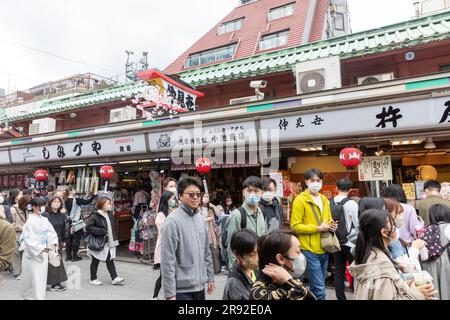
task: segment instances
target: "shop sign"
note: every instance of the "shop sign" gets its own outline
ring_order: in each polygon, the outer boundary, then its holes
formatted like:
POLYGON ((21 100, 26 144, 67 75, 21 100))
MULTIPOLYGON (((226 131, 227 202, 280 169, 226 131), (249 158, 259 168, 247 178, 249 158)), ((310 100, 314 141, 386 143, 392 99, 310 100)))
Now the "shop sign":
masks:
POLYGON ((416 198, 415 184, 413 183, 404 183, 403 182, 402 187, 405 193, 407 200, 415 200, 416 198))
POLYGON ((135 135, 133 136, 128 136, 111 138, 86 140, 75 142, 57 144, 34 147, 15 149, 11 149, 11 159, 13 164, 56 161, 72 160, 110 156, 116 156, 141 153, 146 153, 145 135, 135 135))
POLYGON ((283 193, 283 174, 281 173, 270 173, 270 178, 275 180, 276 181, 277 189, 275 195, 277 198, 281 198, 284 196, 283 193))
POLYGON ((358 167, 359 181, 389 181, 393 179, 391 156, 382 156, 380 157, 363 157, 361 163, 358 167))
POLYGON ((0 165, 5 165, 10 164, 9 159, 8 151, 0 151, 0 165))
POLYGON ((283 117, 279 116, 269 119, 261 120, 261 128, 268 130, 276 128, 279 130, 280 138, 280 142, 289 141, 307 140, 311 139, 348 136, 354 136, 360 134, 379 134, 418 129, 428 129, 446 127, 450 127, 450 96, 389 104, 322 112, 318 111, 313 113, 300 113, 296 115, 283 117))
POLYGON ((427 195, 426 194, 424 187, 424 185, 426 181, 415 181, 414 184, 415 184, 416 194, 416 199, 425 199, 427 195))
POLYGON ((197 128, 181 129, 169 131, 148 134, 150 149, 150 151, 155 152, 169 151, 175 148, 180 149, 188 149, 197 147, 218 146, 226 146, 230 143, 234 145, 234 143, 244 145, 247 143, 257 143, 256 131, 254 121, 250 122, 241 122, 212 126, 199 127, 201 129, 197 135, 197 128))

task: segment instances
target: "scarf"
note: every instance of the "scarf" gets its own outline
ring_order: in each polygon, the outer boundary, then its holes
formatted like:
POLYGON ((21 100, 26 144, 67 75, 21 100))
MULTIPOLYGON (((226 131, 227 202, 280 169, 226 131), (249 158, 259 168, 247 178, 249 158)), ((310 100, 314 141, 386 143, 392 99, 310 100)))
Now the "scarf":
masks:
POLYGON ((108 213, 107 213, 100 210, 98 212, 105 218, 107 222, 108 236, 108 244, 110 248, 118 246, 118 241, 114 241, 113 233, 110 219, 108 213))

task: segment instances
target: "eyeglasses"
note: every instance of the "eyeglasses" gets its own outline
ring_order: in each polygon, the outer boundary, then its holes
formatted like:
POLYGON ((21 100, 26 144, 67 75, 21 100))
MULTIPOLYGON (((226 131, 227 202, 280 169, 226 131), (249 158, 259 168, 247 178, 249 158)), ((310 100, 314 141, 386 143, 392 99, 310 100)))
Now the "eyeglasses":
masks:
POLYGON ((204 195, 204 193, 198 192, 191 192, 189 193, 184 193, 182 194, 187 194, 191 199, 200 198, 204 195))

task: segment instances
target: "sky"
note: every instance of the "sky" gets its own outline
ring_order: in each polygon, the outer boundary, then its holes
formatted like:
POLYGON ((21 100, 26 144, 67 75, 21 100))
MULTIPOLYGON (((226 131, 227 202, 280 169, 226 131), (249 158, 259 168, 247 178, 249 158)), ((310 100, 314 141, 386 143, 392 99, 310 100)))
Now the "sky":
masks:
MULTIPOLYGON (((135 51, 133 59, 139 60, 143 51, 149 51, 149 66, 163 69, 229 13, 237 4, 239 0, 168 0, 162 1, 142 0, 0 0, 0 87, 10 91, 24 90, 44 82, 56 80, 79 73, 91 72, 109 78, 124 77, 126 57, 125 50, 135 51)), ((349 0, 352 31, 356 32, 376 28, 410 19, 415 14, 411 0, 349 0)))

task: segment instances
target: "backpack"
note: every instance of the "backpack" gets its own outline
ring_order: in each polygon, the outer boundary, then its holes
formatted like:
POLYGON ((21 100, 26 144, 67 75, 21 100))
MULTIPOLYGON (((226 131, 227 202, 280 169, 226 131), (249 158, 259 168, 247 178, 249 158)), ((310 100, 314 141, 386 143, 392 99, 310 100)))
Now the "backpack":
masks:
MULTIPOLYGON (((223 248, 226 249, 228 248, 228 231, 229 217, 228 217, 222 221, 223 225, 222 230, 224 230, 222 233, 221 243, 223 248)), ((247 225, 247 215, 245 210, 243 207, 239 207, 238 209, 241 215, 241 226, 240 224, 241 229, 245 229, 247 225)))
POLYGON ((446 246, 442 247, 441 243, 440 234, 441 234, 439 225, 430 225, 426 228, 421 240, 426 241, 426 247, 428 251, 428 257, 429 255, 428 261, 432 261, 437 259, 443 254, 446 249, 450 247, 450 241, 446 246))
POLYGON ((352 199, 348 197, 337 203, 334 202, 334 198, 330 199, 330 206, 332 217, 334 221, 338 220, 338 227, 335 233, 340 243, 340 244, 344 244, 348 242, 347 236, 351 233, 351 229, 350 228, 350 233, 347 229, 347 224, 344 206, 347 202, 352 200, 352 199))

